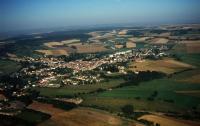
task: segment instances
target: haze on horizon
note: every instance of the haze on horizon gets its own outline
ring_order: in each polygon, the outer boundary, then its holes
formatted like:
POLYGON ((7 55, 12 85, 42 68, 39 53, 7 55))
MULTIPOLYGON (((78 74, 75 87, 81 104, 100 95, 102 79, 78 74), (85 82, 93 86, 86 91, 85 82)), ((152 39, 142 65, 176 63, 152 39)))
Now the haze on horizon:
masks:
POLYGON ((71 26, 86 26, 90 25, 113 24, 144 24, 168 24, 191 23, 200 23, 200 11, 199 7, 200 3, 200 0, 0 0, 0 32, 4 33, 2 32, 25 30, 44 28, 49 28, 71 26))

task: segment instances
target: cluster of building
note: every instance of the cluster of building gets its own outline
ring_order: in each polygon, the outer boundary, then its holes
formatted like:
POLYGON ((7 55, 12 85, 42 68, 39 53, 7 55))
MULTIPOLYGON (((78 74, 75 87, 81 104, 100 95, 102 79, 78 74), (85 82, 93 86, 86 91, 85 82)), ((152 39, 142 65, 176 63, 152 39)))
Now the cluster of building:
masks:
POLYGON ((67 63, 66 64, 65 66, 72 69, 76 72, 88 70, 91 70, 97 68, 97 67, 102 65, 103 64, 107 63, 107 61, 99 59, 93 59, 95 60, 87 61, 78 60, 67 63))
MULTIPOLYGON (((29 82, 31 86, 52 87, 59 87, 65 85, 70 85, 89 84, 101 82, 103 79, 97 74, 78 74, 81 72, 86 71, 90 71, 96 68, 101 68, 101 65, 122 63, 132 61, 139 61, 148 58, 158 59, 159 58, 167 55, 166 51, 168 50, 168 47, 164 45, 152 45, 151 47, 138 49, 131 49, 124 51, 119 51, 112 54, 106 55, 101 58, 94 58, 88 61, 80 60, 82 59, 69 62, 65 62, 63 59, 55 57, 45 57, 37 58, 35 59, 30 57, 18 58, 12 58, 12 60, 28 64, 19 72, 23 76, 30 77, 36 83, 29 82), (73 70, 71 72, 67 72, 61 73, 58 71, 62 70, 66 71, 64 70, 69 69, 73 70), (56 81, 59 79, 61 81, 56 81)), ((125 67, 122 65, 118 65, 117 68, 118 68, 120 73, 122 73, 126 74, 125 67)), ((110 73, 110 71, 106 71, 104 72, 110 73)), ((101 72, 103 71, 98 71, 101 72)))

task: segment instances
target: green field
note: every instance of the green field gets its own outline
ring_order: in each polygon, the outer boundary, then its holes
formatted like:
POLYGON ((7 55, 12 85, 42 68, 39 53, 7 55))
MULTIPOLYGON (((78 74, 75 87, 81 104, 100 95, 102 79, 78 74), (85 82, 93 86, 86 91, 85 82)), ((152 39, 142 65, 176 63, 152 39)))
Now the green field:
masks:
POLYGON ((0 75, 4 74, 2 75, 6 74, 10 74, 10 73, 18 71, 21 67, 20 64, 10 60, 6 60, 0 59, 0 75))
POLYGON ((63 88, 64 87, 60 88, 33 88, 35 89, 39 91, 40 91, 40 95, 45 96, 51 97, 64 96, 74 96, 76 94, 84 93, 88 93, 94 91, 95 91, 101 88, 102 89, 107 89, 118 86, 119 85, 124 82, 126 82, 122 79, 111 79, 113 80, 109 80, 109 82, 104 82, 95 84, 87 85, 68 86, 63 88))
POLYGON ((177 44, 172 48, 174 49, 170 50, 170 53, 174 54, 178 57, 177 58, 184 62, 195 66, 200 67, 200 53, 187 53, 185 44, 177 44))
POLYGON ((83 105, 89 106, 93 106, 101 108, 105 108, 112 111, 120 111, 120 109, 123 105, 128 104, 133 104, 136 109, 152 111, 164 111, 166 112, 171 111, 180 112, 184 110, 188 110, 195 107, 196 108, 200 111, 200 98, 176 93, 175 91, 196 90, 200 90, 200 83, 198 84, 191 84, 186 82, 178 81, 180 79, 189 75, 189 74, 192 75, 192 73, 196 74, 197 72, 200 73, 199 71, 195 70, 191 71, 189 71, 185 73, 181 73, 177 75, 175 75, 171 78, 158 79, 156 80, 145 82, 140 83, 138 86, 131 86, 115 89, 94 95, 90 96, 90 95, 85 96, 84 99, 83 105), (153 95, 156 90, 157 94, 152 100, 147 99, 149 98, 153 95))
POLYGON ((180 56, 179 56, 181 60, 182 61, 189 64, 199 67, 200 67, 200 54, 190 54, 182 53, 184 54, 180 54, 180 56))

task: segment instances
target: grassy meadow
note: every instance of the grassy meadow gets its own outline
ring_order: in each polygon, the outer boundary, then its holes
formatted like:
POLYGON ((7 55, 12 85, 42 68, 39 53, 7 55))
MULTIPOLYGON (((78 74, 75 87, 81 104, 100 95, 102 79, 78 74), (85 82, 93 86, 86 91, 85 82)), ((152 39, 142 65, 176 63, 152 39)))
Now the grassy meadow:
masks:
POLYGON ((111 79, 107 82, 104 82, 95 84, 87 85, 79 85, 75 86, 71 85, 66 87, 56 88, 39 88, 41 87, 35 88, 35 89, 39 91, 40 91, 40 95, 49 97, 66 96, 74 96, 76 94, 87 93, 95 91, 99 89, 107 89, 118 86, 119 85, 121 85, 119 84, 126 82, 122 79, 111 79))
POLYGON ((101 108, 105 108, 111 111, 120 111, 120 110, 122 106, 127 104, 131 104, 137 109, 141 110, 158 111, 169 112, 167 111, 179 112, 190 109, 195 108, 199 111, 200 111, 200 100, 199 96, 200 84, 199 82, 193 83, 185 81, 182 79, 184 78, 198 74, 200 74, 200 70, 191 70, 193 71, 188 71, 174 75, 170 78, 159 79, 141 83, 137 86, 129 86, 120 88, 90 96, 88 95, 84 97, 84 100, 83 105, 89 106, 93 106, 101 108), (177 92, 178 91, 195 91, 192 96, 191 94, 177 92))
POLYGON ((0 59, 0 75, 3 75, 12 73, 18 71, 21 67, 21 65, 20 64, 10 60, 6 60, 0 59))

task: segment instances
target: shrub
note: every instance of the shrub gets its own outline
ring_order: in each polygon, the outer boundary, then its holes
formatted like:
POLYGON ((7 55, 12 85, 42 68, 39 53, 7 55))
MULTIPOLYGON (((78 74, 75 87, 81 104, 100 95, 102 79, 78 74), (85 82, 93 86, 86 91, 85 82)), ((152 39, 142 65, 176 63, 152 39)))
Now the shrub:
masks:
POLYGON ((134 112, 134 108, 133 105, 126 105, 121 108, 121 109, 123 113, 127 116, 131 116, 134 112))

